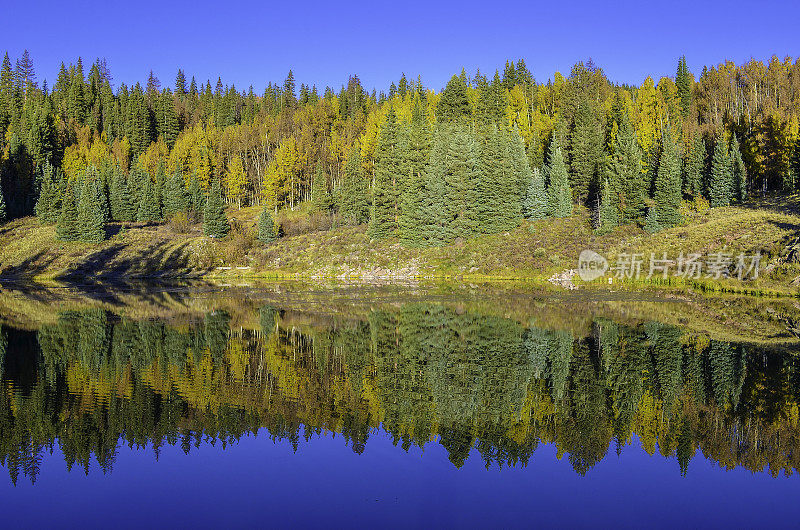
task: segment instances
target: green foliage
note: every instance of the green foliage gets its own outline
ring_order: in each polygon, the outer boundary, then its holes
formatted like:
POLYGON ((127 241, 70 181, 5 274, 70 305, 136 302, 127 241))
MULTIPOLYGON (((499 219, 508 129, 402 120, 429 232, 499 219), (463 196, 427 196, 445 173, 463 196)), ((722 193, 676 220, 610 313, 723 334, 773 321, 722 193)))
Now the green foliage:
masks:
POLYGON ((548 214, 549 210, 548 203, 548 198, 546 190, 544 175, 540 169, 536 168, 531 175, 527 189, 525 201, 523 205, 524 215, 531 220, 536 220, 545 218, 548 214))
POLYGON ((120 222, 132 222, 136 220, 138 207, 135 203, 128 184, 128 180, 122 172, 118 170, 114 172, 112 179, 110 196, 111 208, 111 215, 114 220, 120 222))
POLYGON ((647 192, 647 184, 642 169, 642 154, 627 114, 623 109, 618 119, 616 133, 613 140, 611 153, 606 157, 603 170, 604 180, 608 180, 611 193, 619 210, 618 217, 621 223, 627 223, 639 220, 644 215, 647 192))
POLYGON ((680 101, 681 113, 683 117, 687 117, 690 111, 692 102, 692 77, 688 70, 685 56, 680 56, 675 81, 680 101))
POLYGON ((611 187, 607 178, 603 184, 602 193, 600 203, 600 209, 598 217, 598 230, 602 233, 608 232, 618 225, 618 215, 619 211, 618 206, 614 202, 614 196, 611 191, 611 187))
POLYGON ((558 218, 569 217, 573 213, 572 193, 569 182, 566 166, 561 149, 554 140, 551 144, 548 156, 547 172, 549 181, 548 186, 548 204, 551 215, 558 218))
POLYGON ((344 177, 342 185, 338 188, 337 193, 338 212, 346 224, 362 224, 369 219, 370 202, 367 184, 362 172, 361 159, 358 146, 354 146, 349 152, 344 171, 344 177))
POLYGON ((312 198, 314 209, 315 211, 326 212, 333 208, 333 201, 328 188, 327 179, 322 167, 321 161, 318 161, 316 167, 312 188, 312 198))
POLYGON ((684 164, 683 181, 683 188, 684 192, 687 196, 696 197, 701 195, 704 178, 706 159, 706 151, 705 142, 699 134, 694 137, 684 164))
POLYGON ((717 137, 712 160, 711 171, 708 184, 708 196, 711 207, 727 206, 731 203, 731 199, 733 188, 733 178, 727 146, 724 140, 724 135, 720 133, 717 137))
POLYGON ((143 185, 140 191, 137 215, 136 220, 141 223, 159 222, 162 218, 158 199, 156 186, 148 176, 145 176, 143 185))
POLYGON ((105 222, 104 214, 98 199, 100 192, 99 188, 100 184, 97 180, 86 178, 84 182, 77 208, 77 227, 79 235, 77 239, 87 242, 102 242, 105 238, 105 222))
POLYGON ((401 156, 398 147, 399 140, 398 136, 399 132, 394 109, 390 107, 386 123, 382 130, 375 156, 375 172, 372 201, 368 233, 372 239, 382 239, 394 236, 396 232, 399 209, 398 199, 405 184, 404 176, 401 172, 401 156))
POLYGON ((263 208, 258 221, 258 238, 262 243, 267 244, 271 243, 277 239, 277 231, 271 214, 268 208, 263 208))
POLYGON ((7 218, 6 207, 4 197, 4 195, 1 186, 0 188, 0 223, 5 222, 7 218))
POLYGON ((602 157, 602 145, 603 137, 601 124, 592 107, 587 101, 581 101, 577 108, 574 120, 574 127, 572 131, 569 155, 570 161, 570 185, 576 199, 582 203, 587 201, 590 188, 595 180, 602 157))
POLYGON ((224 202, 222 196, 219 180, 215 179, 212 185, 207 198, 203 218, 203 231, 206 236, 217 238, 222 238, 226 236, 230 230, 230 226, 224 210, 224 202))
POLYGON ((165 217, 171 217, 178 213, 185 212, 188 210, 188 206, 187 195, 184 178, 180 172, 176 171, 166 182, 164 188, 163 197, 164 213, 165 217))
POLYGON ((75 189, 76 183, 72 182, 67 185, 62 202, 61 212, 56 227, 57 238, 63 241, 76 241, 80 239, 81 235, 78 220, 78 213, 75 195, 75 189))
POLYGON ((647 208, 647 213, 645 218, 644 227, 643 227, 645 231, 652 234, 662 230, 663 227, 659 225, 657 211, 655 205, 652 205, 647 208))
POLYGON ((460 77, 454 75, 447 84, 442 93, 436 108, 436 116, 437 122, 443 123, 451 121, 464 120, 470 117, 471 113, 471 106, 467 94, 467 88, 464 80, 460 77))
POLYGON ((57 177, 57 172, 49 162, 44 164, 41 171, 40 190, 38 199, 35 208, 35 213, 41 222, 47 224, 55 224, 58 220, 60 213, 61 192, 60 185, 60 178, 57 177))
POLYGON ((654 188, 655 214, 659 225, 664 228, 677 225, 681 219, 680 211, 681 197, 681 183, 680 162, 678 157, 677 148, 668 130, 662 136, 662 146, 654 188))
POLYGON ((741 203, 747 198, 747 175, 745 166, 740 149, 738 140, 735 134, 731 138, 730 157, 729 161, 731 165, 730 173, 732 178, 733 198, 736 202, 741 203))

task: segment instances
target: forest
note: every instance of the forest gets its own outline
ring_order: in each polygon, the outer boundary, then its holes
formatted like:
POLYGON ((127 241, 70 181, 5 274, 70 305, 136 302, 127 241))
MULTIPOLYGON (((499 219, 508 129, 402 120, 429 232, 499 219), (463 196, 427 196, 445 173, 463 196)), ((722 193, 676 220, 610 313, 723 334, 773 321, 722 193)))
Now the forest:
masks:
POLYGON ((610 453, 638 445, 647 453, 676 459, 676 472, 688 473, 697 452, 723 468, 791 474, 798 470, 800 363, 787 348, 724 342, 654 321, 620 323, 603 317, 590 318, 587 334, 547 326, 532 317, 528 323, 427 301, 370 311, 359 319, 285 310, 266 304, 255 310, 252 328, 239 326, 242 316, 218 309, 174 325, 161 320, 136 320, 100 308, 64 312, 35 330, 1 326, 0 337, 0 459, 15 483, 22 475, 35 482, 44 458, 57 444, 69 468, 111 470, 121 445, 152 450, 157 458, 165 445, 179 446, 187 453, 205 443, 232 444, 255 433, 286 442, 296 451, 325 433, 339 433, 355 453, 367 451, 369 439, 383 433, 404 451, 441 443, 453 465, 460 467, 474 454, 488 467, 526 466, 540 445, 553 444, 578 474, 586 474, 610 453))
POLYGON ((36 214, 41 222, 55 225, 59 240, 100 241, 108 237, 107 223, 203 222, 204 234, 221 239, 231 230, 226 212, 246 204, 264 207, 258 226, 259 239, 267 244, 281 234, 272 216, 305 203, 325 228, 366 223, 371 239, 396 238, 408 247, 445 245, 460 238, 509 230, 526 218, 567 217, 577 208, 587 208, 593 228, 602 232, 633 222, 651 232, 680 224, 683 208, 699 210, 743 202, 753 195, 794 193, 800 184, 800 61, 788 58, 704 67, 697 78, 689 71, 685 57, 679 57, 674 77, 647 78, 638 86, 615 84, 590 60, 573 65, 567 77, 557 72, 545 82, 537 82, 522 58, 489 75, 461 70, 439 92, 406 73, 382 91, 368 90, 354 74, 339 89, 296 82, 292 70, 282 83, 269 82, 263 91, 195 79, 179 68, 173 81, 163 83, 151 72, 144 84, 116 84, 106 60, 98 59, 86 69, 81 59, 61 66, 53 84, 40 80, 28 51, 13 62, 6 52, 0 72, 0 221, 36 214))

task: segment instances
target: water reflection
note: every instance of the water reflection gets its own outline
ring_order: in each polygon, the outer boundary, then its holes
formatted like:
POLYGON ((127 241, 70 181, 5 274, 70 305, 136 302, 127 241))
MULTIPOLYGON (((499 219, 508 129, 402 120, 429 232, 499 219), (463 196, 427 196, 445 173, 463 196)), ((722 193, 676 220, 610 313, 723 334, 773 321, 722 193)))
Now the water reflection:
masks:
POLYGON ((579 474, 585 474, 610 451, 620 452, 636 436, 646 452, 677 459, 676 472, 687 473, 688 463, 697 452, 727 469, 735 468, 791 474, 797 469, 800 446, 798 423, 799 359, 786 349, 709 340, 706 336, 654 321, 622 324, 607 318, 591 317, 581 333, 533 318, 524 321, 468 310, 453 304, 414 302, 355 315, 304 312, 265 305, 254 315, 234 315, 224 309, 207 312, 203 317, 176 321, 123 318, 103 309, 61 312, 55 321, 32 331, 4 326, 0 332, 0 458, 15 484, 22 475, 35 482, 43 458, 58 444, 69 468, 88 468, 94 460, 108 473, 121 447, 152 447, 157 457, 164 444, 180 446, 187 453, 204 443, 226 446, 249 432, 291 441, 295 448, 326 432, 341 434, 355 453, 367 451, 370 437, 379 429, 390 435, 399 450, 441 443, 454 466, 461 467, 467 458, 481 458, 487 467, 526 466, 540 444, 553 444, 579 474))

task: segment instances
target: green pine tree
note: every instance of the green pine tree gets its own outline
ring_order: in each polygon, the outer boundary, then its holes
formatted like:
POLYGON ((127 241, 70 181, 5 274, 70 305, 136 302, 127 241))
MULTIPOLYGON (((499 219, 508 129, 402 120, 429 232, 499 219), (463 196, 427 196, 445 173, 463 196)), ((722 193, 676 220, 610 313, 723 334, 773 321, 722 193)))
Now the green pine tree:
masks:
POLYGON ((75 193, 75 182, 67 185, 62 202, 61 212, 56 227, 56 234, 58 239, 64 241, 76 241, 80 239, 81 235, 78 224, 78 214, 75 193))
POLYGON ((690 147, 689 152, 684 164, 683 179, 683 191, 687 196, 696 197, 701 194, 704 178, 706 154, 705 142, 698 133, 694 138, 690 147))
POLYGON ((5 202, 4 196, 1 186, 0 189, 0 223, 4 223, 7 219, 6 207, 5 202))
POLYGON ((344 170, 344 178, 336 193, 339 214, 345 224, 357 225, 369 221, 370 201, 368 187, 363 174, 359 147, 356 143, 349 151, 344 170))
POLYGON ((636 221, 643 217, 645 210, 645 202, 647 195, 647 187, 642 168, 642 155, 626 111, 622 110, 618 118, 617 129, 611 144, 611 152, 606 157, 603 170, 604 180, 608 180, 614 203, 618 206, 620 223, 627 223, 636 221))
POLYGON ((164 193, 163 200, 165 217, 171 217, 179 213, 187 211, 187 198, 184 178, 178 170, 167 181, 164 188, 164 193))
POLYGON ((571 216, 573 209, 572 196, 572 192, 570 188, 566 165, 563 156, 562 152, 556 141, 552 141, 548 155, 547 171, 549 180, 548 191, 548 202, 550 214, 556 217, 562 218, 571 216))
POLYGON ((458 76, 454 75, 448 83, 442 93, 436 108, 436 122, 443 123, 450 121, 465 120, 469 118, 471 114, 471 106, 468 98, 467 87, 463 79, 458 76))
POLYGON ((277 234, 275 225, 272 217, 269 208, 263 208, 258 221, 258 238, 262 243, 267 244, 271 243, 277 239, 277 234))
POLYGON ((399 207, 398 201, 400 196, 399 190, 403 188, 404 178, 401 167, 402 163, 398 147, 399 137, 399 130, 394 109, 390 107, 385 125, 382 129, 376 152, 374 173, 373 196, 368 233, 372 239, 381 239, 394 236, 396 232, 399 207))
POLYGON ((724 134, 718 133, 716 143, 712 159, 711 171, 708 184, 708 193, 709 203, 711 207, 717 207, 730 205, 733 188, 733 179, 727 146, 724 140, 724 134))
POLYGON ((730 159, 733 193, 732 197, 738 203, 742 203, 747 197, 747 175, 745 166, 740 149, 738 140, 735 134, 731 136, 730 159))
POLYGON ((149 223, 161 221, 161 214, 157 195, 156 186, 149 177, 144 179, 144 184, 140 192, 136 221, 142 223, 149 223))
POLYGON ((206 196, 199 183, 196 173, 193 171, 188 190, 188 204, 189 208, 192 213, 192 217, 197 221, 205 207, 206 200, 206 196))
POLYGON ((536 168, 531 175, 527 189, 525 201, 523 206, 525 216, 533 221, 547 217, 549 209, 548 204, 548 200, 545 183, 544 174, 540 169, 536 168))
POLYGON ((111 209, 111 215, 114 220, 118 222, 132 222, 136 220, 137 212, 138 209, 134 201, 126 178, 122 171, 116 170, 112 178, 111 209))
POLYGON ((77 223, 79 235, 79 240, 87 242, 102 242, 105 238, 105 221, 103 212, 98 199, 99 191, 98 189, 100 184, 97 180, 85 179, 77 208, 77 223))
POLYGON ((661 230, 662 228, 659 224, 655 205, 652 205, 647 208, 647 212, 644 225, 644 230, 649 233, 655 233, 661 230))
POLYGON ((655 181, 655 187, 654 196, 656 217, 660 226, 665 228, 677 225, 681 219, 680 211, 681 197, 681 185, 680 162, 678 157, 677 148, 668 130, 662 136, 662 149, 655 181))
POLYGON ((224 210, 224 203, 220 186, 219 181, 215 178, 208 195, 204 211, 203 222, 203 231, 206 236, 217 238, 222 238, 226 236, 230 230, 230 226, 224 210))
POLYGON ((60 213, 60 204, 61 196, 60 183, 56 179, 56 169, 47 161, 42 168, 41 186, 39 196, 35 208, 35 213, 41 222, 47 224, 55 224, 58 220, 60 213))
POLYGON ((618 220, 619 208, 614 202, 614 196, 611 191, 611 187, 608 179, 604 180, 601 198, 599 216, 598 214, 599 225, 598 230, 602 233, 608 232, 618 225, 618 220))
POLYGON ((675 81, 681 106, 681 112, 684 117, 688 116, 691 108, 692 98, 692 79, 687 67, 685 56, 680 56, 675 81))

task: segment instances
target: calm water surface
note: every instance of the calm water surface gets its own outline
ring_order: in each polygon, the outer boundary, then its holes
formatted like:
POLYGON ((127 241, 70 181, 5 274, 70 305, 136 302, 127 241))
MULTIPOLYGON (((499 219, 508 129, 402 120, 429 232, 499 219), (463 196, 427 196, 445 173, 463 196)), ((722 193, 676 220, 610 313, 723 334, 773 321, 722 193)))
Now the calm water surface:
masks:
POLYGON ((644 310, 636 301, 587 302, 518 296, 405 295, 396 291, 305 295, 274 288, 266 290, 186 290, 98 296, 56 303, 43 292, 0 296, 0 399, 0 461, 7 477, 0 481, 0 502, 6 526, 298 526, 600 526, 795 526, 800 510, 797 472, 800 461, 800 361, 791 309, 764 309, 766 333, 726 340, 689 322, 683 309, 644 310))

